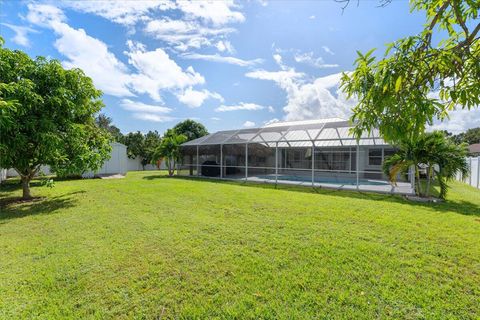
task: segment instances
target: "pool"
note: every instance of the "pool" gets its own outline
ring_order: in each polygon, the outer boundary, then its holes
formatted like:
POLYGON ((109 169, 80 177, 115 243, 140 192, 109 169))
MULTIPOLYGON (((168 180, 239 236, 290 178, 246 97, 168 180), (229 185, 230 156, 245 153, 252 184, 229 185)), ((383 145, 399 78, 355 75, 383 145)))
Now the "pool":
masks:
MULTIPOLYGON (((340 185, 356 185, 358 181, 354 178, 350 178, 344 177, 340 178, 330 177, 315 177, 313 181, 316 183, 335 184, 340 185)), ((283 175, 278 175, 278 180, 290 181, 303 182, 310 182, 312 181, 311 177, 307 176, 283 175)), ((390 185, 390 183, 386 181, 359 179, 359 185, 390 185)), ((261 179, 272 180, 276 179, 275 175, 265 175, 261 176, 256 176, 261 179)))

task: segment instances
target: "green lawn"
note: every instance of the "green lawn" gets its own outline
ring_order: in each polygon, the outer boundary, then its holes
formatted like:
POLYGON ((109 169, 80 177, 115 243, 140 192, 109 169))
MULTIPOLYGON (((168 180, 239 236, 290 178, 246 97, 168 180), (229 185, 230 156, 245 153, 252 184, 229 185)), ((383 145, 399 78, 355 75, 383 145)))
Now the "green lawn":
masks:
POLYGON ((480 191, 459 183, 454 183, 447 203, 437 204, 411 203, 394 196, 282 187, 277 190, 272 186, 170 178, 159 172, 130 172, 126 179, 57 181, 54 188, 34 186, 33 195, 48 197, 44 200, 28 203, 12 203, 10 198, 21 195, 19 187, 11 183, 1 187, 0 238, 0 318, 72 318, 190 318, 266 318, 271 319, 326 318, 410 318, 448 318, 479 319, 480 312, 480 191))

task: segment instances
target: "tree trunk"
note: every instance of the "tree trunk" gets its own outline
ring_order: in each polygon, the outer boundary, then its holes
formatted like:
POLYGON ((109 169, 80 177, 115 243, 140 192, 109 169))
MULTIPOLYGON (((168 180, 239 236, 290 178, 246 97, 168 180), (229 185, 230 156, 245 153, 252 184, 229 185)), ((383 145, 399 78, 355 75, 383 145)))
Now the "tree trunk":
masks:
POLYGON ((23 192, 22 199, 27 200, 31 199, 32 198, 30 188, 30 184, 29 184, 31 179, 27 176, 28 177, 23 177, 21 178, 22 188, 23 192))
POLYGON ((168 168, 169 176, 173 176, 174 172, 173 162, 172 159, 168 158, 167 163, 168 168))
POLYGON ((417 186, 417 194, 420 196, 422 196, 422 191, 420 178, 420 174, 418 168, 418 166, 415 166, 415 171, 417 186))
POLYGON ((426 193, 426 197, 430 196, 429 195, 430 190, 431 178, 432 169, 430 165, 428 167, 427 174, 427 178, 426 193))

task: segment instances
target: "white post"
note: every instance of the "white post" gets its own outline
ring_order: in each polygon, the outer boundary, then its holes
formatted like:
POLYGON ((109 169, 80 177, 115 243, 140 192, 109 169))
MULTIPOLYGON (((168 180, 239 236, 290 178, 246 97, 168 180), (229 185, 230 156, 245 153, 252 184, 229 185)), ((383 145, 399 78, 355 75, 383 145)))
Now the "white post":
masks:
POLYGON ((223 178, 223 144, 220 144, 220 178, 223 178))
POLYGON ((356 182, 357 190, 359 187, 359 144, 357 139, 356 154, 356 182))
MULTIPOLYGON (((381 166, 383 166, 384 160, 384 148, 382 145, 381 151, 382 149, 381 156, 381 166)), ((383 175, 382 176, 383 178, 383 175)))
POLYGON ((410 166, 410 174, 411 186, 414 191, 415 189, 415 178, 416 180, 415 173, 415 168, 414 166, 410 166))
POLYGON ((199 163, 199 147, 197 144, 196 149, 196 164, 197 172, 197 176, 200 176, 199 163))
POLYGON ((351 174, 352 168, 352 164, 351 153, 352 155, 351 147, 349 147, 349 174, 351 174))
POLYGON ((275 183, 277 186, 278 180, 278 142, 276 142, 275 153, 275 183))
POLYGON ((477 186, 475 187, 480 188, 480 156, 478 157, 477 158, 477 186))
POLYGON ((470 157, 469 160, 469 185, 472 186, 472 171, 473 173, 472 166, 472 161, 473 157, 470 157))
POLYGON ((249 180, 248 179, 248 143, 246 143, 245 146, 245 181, 249 180))
POLYGON ((312 142, 312 167, 311 171, 312 177, 312 186, 313 188, 315 184, 314 183, 314 178, 315 174, 314 170, 315 156, 315 144, 313 140, 312 142))

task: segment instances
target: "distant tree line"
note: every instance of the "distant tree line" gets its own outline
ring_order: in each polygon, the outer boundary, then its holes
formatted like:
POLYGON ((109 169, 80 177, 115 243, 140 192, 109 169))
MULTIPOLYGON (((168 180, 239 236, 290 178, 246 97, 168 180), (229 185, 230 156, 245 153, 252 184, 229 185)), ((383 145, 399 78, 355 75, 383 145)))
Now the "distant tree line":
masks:
POLYGON ((139 131, 126 134, 122 134, 121 130, 113 124, 113 120, 101 112, 96 119, 97 126, 110 134, 112 141, 118 142, 127 146, 127 154, 129 158, 133 158, 140 157, 143 168, 148 164, 157 163, 158 167, 161 159, 165 158, 167 165, 174 165, 176 158, 175 154, 178 153, 178 147, 181 143, 202 137, 208 134, 208 132, 204 125, 193 120, 188 119, 177 124, 172 128, 167 130, 162 137, 156 130, 143 133, 139 131))
POLYGON ((446 131, 447 130, 444 131, 445 135, 458 144, 463 143, 465 143, 469 145, 474 144, 480 143, 480 127, 476 127, 478 128, 473 128, 469 129, 464 132, 455 135, 450 132, 446 131))

